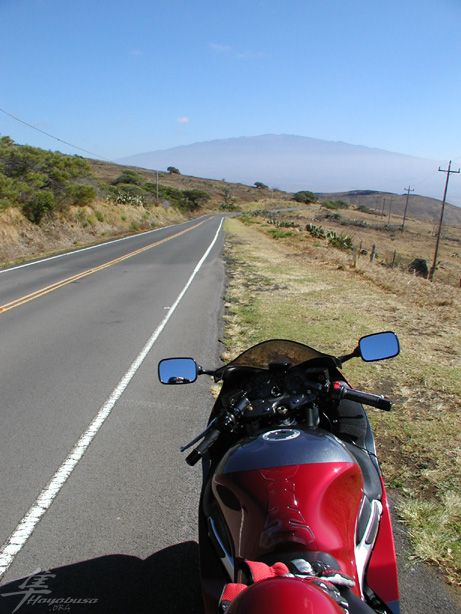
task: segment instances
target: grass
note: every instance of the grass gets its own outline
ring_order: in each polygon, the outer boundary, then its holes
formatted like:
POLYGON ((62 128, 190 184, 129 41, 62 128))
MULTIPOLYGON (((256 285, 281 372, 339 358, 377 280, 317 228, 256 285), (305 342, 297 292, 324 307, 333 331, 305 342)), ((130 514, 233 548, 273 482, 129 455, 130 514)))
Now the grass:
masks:
MULTIPOLYGON (((373 244, 376 248, 376 259, 380 264, 405 270, 415 258, 421 258, 426 260, 428 267, 432 264, 435 244, 434 225, 423 220, 407 219, 404 232, 401 231, 401 216, 391 216, 390 223, 387 216, 383 218, 375 213, 371 215, 358 208, 343 209, 340 214, 327 211, 322 204, 313 204, 296 211, 284 211, 265 213, 261 210, 252 212, 252 223, 264 221, 269 224, 279 226, 292 223, 302 228, 322 229, 324 238, 330 231, 339 235, 344 232, 349 235, 354 246, 359 253, 358 259, 365 259, 371 254, 373 244)), ((461 275, 461 242, 460 227, 445 226, 439 252, 439 261, 435 279, 459 288, 461 275)))
POLYGON ((226 359, 255 343, 273 337, 294 339, 335 355, 351 351, 360 336, 380 330, 394 329, 398 333, 402 347, 402 354, 394 360, 370 364, 353 360, 344 367, 345 376, 358 388, 384 394, 395 401, 394 412, 368 411, 376 435, 378 451, 386 481, 392 488, 400 516, 407 525, 416 556, 440 565, 451 583, 459 584, 461 580, 461 451, 460 446, 461 416, 461 372, 459 366, 461 343, 459 316, 461 304, 459 289, 439 283, 430 283, 397 270, 386 269, 363 258, 353 267, 349 253, 320 244, 298 232, 288 241, 272 240, 269 225, 255 221, 250 225, 232 219, 227 221, 226 255, 229 273, 225 320, 226 359))

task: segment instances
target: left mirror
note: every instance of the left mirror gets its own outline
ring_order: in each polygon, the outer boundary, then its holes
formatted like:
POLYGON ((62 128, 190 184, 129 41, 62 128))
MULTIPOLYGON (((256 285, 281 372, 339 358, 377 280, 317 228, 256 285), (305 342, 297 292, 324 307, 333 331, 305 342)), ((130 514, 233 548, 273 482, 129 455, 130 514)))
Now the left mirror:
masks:
POLYGON ((198 368, 196 362, 191 358, 170 358, 159 361, 158 372, 160 382, 164 384, 185 384, 195 382, 198 374, 198 368))

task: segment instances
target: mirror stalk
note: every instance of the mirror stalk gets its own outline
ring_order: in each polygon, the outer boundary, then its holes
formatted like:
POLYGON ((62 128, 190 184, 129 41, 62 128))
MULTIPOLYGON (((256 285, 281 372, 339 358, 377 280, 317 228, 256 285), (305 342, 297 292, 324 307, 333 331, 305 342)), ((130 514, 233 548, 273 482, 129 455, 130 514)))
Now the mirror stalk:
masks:
POLYGON ((360 357, 361 355, 359 346, 357 346, 352 353, 345 355, 339 357, 338 359, 341 364, 353 358, 360 357))

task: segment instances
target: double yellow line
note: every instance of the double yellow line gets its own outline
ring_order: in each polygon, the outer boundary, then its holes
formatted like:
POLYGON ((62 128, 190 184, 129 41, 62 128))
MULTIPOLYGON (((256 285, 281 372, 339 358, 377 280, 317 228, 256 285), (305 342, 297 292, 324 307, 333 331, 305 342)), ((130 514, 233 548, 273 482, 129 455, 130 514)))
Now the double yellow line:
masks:
POLYGON ((0 306, 0 313, 4 313, 31 301, 41 297, 67 285, 119 263, 151 249, 161 245, 190 231, 202 225, 207 220, 203 220, 197 224, 179 232, 124 255, 93 268, 88 269, 78 274, 64 279, 26 295, 0 306))

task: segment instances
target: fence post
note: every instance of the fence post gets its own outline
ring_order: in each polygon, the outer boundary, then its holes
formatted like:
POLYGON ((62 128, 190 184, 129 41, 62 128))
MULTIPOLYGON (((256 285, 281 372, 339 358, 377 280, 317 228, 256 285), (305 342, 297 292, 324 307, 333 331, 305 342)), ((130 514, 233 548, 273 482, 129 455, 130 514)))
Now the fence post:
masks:
POLYGON ((373 244, 372 249, 370 256, 370 262, 373 262, 376 256, 376 246, 377 245, 373 244))

